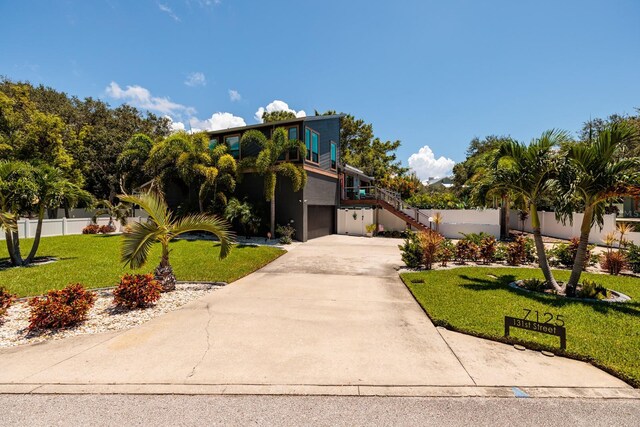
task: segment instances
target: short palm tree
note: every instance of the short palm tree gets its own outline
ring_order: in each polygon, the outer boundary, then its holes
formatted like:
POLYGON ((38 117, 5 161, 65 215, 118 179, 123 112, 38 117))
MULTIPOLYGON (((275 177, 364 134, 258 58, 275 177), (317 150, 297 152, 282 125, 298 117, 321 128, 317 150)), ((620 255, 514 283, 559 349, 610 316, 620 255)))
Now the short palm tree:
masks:
POLYGON ((539 138, 535 139, 528 145, 522 144, 512 140, 506 141, 500 146, 498 154, 494 163, 493 184, 496 188, 501 188, 513 192, 522 202, 530 215, 538 260, 548 286, 558 291, 562 290, 552 275, 548 262, 541 233, 541 225, 538 213, 538 207, 541 200, 548 193, 556 172, 556 163, 554 159, 554 148, 571 139, 566 131, 550 130, 543 133, 539 138))
POLYGON ((606 205, 610 200, 634 193, 640 178, 640 158, 620 158, 619 153, 624 146, 638 142, 638 135, 632 128, 622 125, 614 124, 600 132, 594 141, 580 143, 569 146, 567 153, 567 167, 563 172, 560 183, 564 190, 563 200, 567 202, 559 205, 556 212, 561 219, 572 218, 574 210, 581 209, 584 213, 582 221, 579 243, 571 274, 567 286, 567 293, 573 296, 585 264, 590 231, 594 224, 602 225, 606 205))
POLYGON ((161 195, 149 192, 137 196, 123 195, 119 196, 120 200, 124 202, 138 205, 149 214, 149 221, 145 223, 133 223, 129 232, 123 234, 123 242, 121 260, 132 268, 139 268, 145 264, 151 247, 154 243, 160 243, 162 247, 162 253, 160 263, 155 270, 155 277, 162 285, 164 291, 170 291, 175 289, 176 279, 169 261, 169 244, 172 239, 182 234, 195 231, 203 231, 211 233, 220 240, 220 259, 227 258, 235 238, 227 222, 214 216, 206 214, 189 215, 181 218, 175 218, 161 195))
POLYGON ((242 136, 241 145, 256 144, 261 150, 256 158, 243 159, 243 169, 254 169, 264 177, 264 193, 266 201, 270 202, 270 227, 271 235, 275 236, 275 192, 278 175, 291 179, 294 191, 299 191, 306 185, 307 175, 303 168, 297 166, 290 162, 282 160, 282 155, 290 150, 298 149, 302 159, 306 156, 306 147, 304 143, 298 140, 289 140, 286 128, 281 127, 274 129, 271 139, 267 139, 263 133, 257 130, 249 130, 242 136))
POLYGON ((127 219, 130 215, 131 211, 131 205, 121 202, 115 205, 107 200, 102 200, 96 204, 97 209, 92 218, 93 223, 97 222, 97 218, 104 215, 109 217, 109 221, 108 225, 111 227, 114 227, 114 219, 118 221, 124 227, 127 223, 127 219))

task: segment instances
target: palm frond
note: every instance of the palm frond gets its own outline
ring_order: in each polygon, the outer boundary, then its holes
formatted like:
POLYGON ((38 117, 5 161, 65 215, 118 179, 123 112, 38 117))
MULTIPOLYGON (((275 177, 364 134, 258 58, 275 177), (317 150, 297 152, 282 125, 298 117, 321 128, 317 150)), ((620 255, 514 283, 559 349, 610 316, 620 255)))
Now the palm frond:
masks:
POLYGON ((150 218, 160 227, 168 228, 171 222, 171 214, 163 197, 158 193, 147 192, 137 196, 131 195, 120 195, 118 196, 121 201, 139 205, 142 209, 146 211, 150 218))
POLYGON ((185 233, 195 231, 204 231, 209 232, 216 236, 220 242, 220 259, 226 258, 230 251, 232 243, 235 243, 235 235, 230 230, 228 222, 215 216, 204 214, 191 215, 186 216, 178 220, 171 230, 172 237, 185 233))
POLYGON ((137 223, 131 224, 131 230, 123 235, 123 241, 121 255, 121 260, 132 268, 139 268, 145 264, 152 245, 157 242, 158 237, 166 231, 158 227, 156 223, 137 223))

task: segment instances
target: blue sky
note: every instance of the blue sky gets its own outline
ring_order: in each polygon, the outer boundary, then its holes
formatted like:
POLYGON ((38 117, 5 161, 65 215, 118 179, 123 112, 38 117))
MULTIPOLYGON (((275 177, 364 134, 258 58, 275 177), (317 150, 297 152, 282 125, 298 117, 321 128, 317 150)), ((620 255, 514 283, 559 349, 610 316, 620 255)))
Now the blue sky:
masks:
POLYGON ((171 116, 178 127, 207 128, 256 123, 255 115, 259 108, 289 108, 301 114, 330 109, 351 113, 373 124, 378 137, 403 141, 399 156, 406 166, 409 160, 422 177, 445 174, 454 161, 462 161, 467 144, 475 135, 504 134, 526 141, 549 128, 563 128, 575 133, 588 118, 618 113, 632 113, 640 104, 640 2, 636 0, 594 1, 497 1, 341 0, 303 1, 194 0, 16 1, 0 0, 0 40, 0 73, 14 79, 42 83, 80 97, 98 97, 114 105, 126 102, 171 116))

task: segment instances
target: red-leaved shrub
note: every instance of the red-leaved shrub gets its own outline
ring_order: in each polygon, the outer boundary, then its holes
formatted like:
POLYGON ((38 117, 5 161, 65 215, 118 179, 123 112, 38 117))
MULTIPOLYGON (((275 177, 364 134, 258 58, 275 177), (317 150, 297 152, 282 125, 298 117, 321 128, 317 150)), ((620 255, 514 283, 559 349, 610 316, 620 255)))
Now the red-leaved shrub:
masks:
POLYGON ((617 275, 625 268, 627 263, 625 255, 619 251, 611 251, 603 253, 600 257, 600 265, 602 269, 608 271, 608 273, 613 275, 617 275))
POLYGON ((60 290, 51 290, 43 297, 37 297, 33 298, 28 302, 31 308, 29 330, 44 329, 53 329, 62 328, 74 325, 86 319, 87 314, 94 303, 96 298, 95 294, 86 290, 83 285, 79 284, 71 284, 60 290))
POLYGON ((16 295, 9 293, 4 287, 0 287, 0 323, 3 317, 8 309, 16 299, 16 295))
POLYGON ((98 232, 102 234, 106 234, 111 233, 116 231, 115 227, 111 225, 102 225, 101 227, 100 225, 98 232))
POLYGON ((82 233, 83 234, 96 234, 99 232, 100 228, 101 227, 96 224, 91 224, 83 228, 82 233))
POLYGON ((157 280, 155 280, 153 274, 144 274, 137 275, 125 274, 122 278, 116 289, 113 291, 114 297, 113 303, 118 307, 131 309, 138 308, 144 308, 156 302, 160 297, 162 286, 157 280))

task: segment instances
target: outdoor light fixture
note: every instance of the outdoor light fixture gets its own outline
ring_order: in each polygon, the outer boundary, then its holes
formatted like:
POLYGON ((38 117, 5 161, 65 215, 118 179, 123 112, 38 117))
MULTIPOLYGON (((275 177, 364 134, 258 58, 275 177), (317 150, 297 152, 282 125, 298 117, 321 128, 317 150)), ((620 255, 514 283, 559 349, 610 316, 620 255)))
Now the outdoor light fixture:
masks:
POLYGON ((429 227, 431 231, 432 229, 432 227, 433 217, 430 216, 428 219, 429 223, 429 227))

